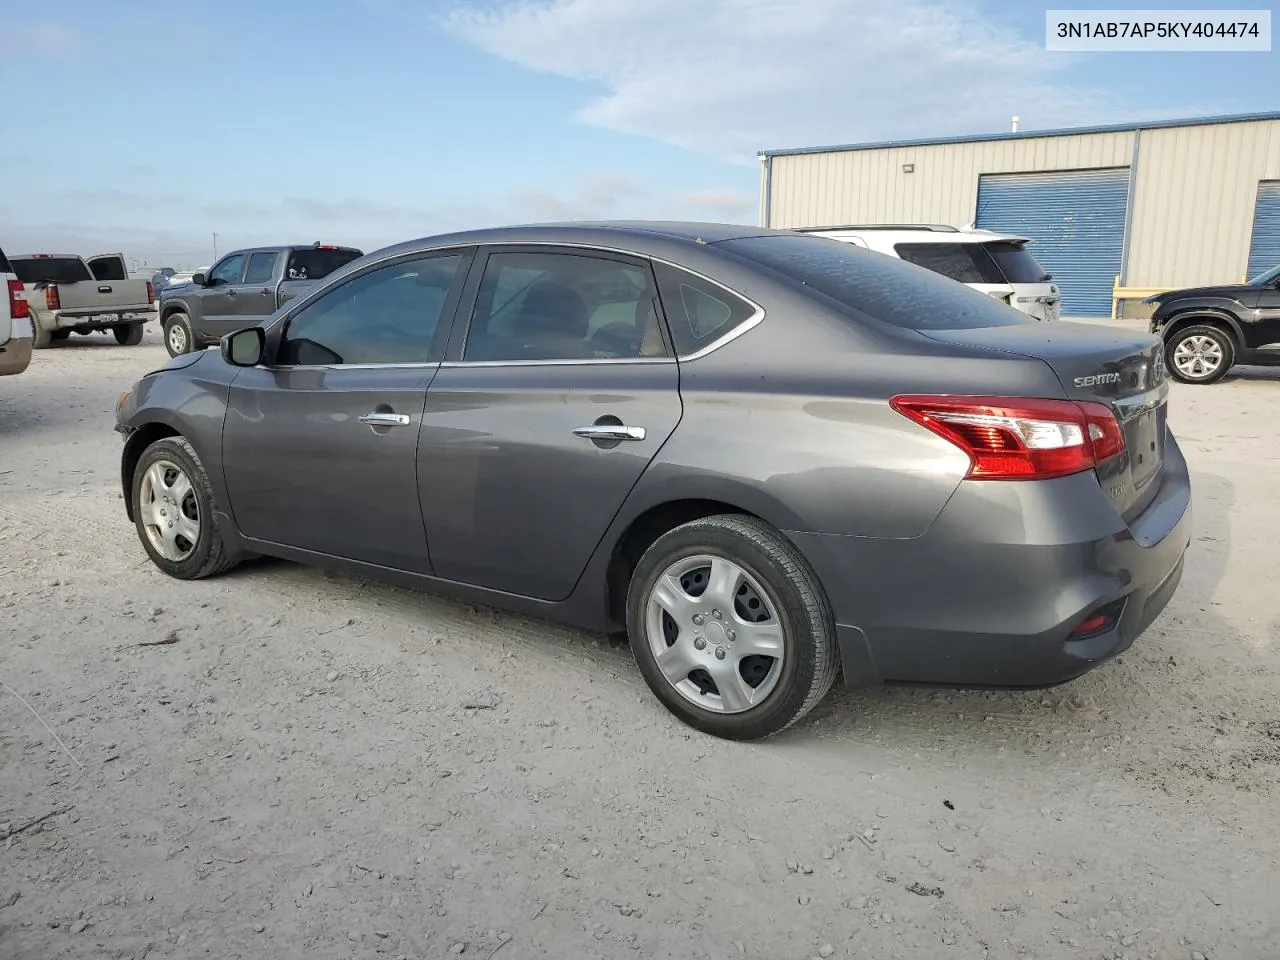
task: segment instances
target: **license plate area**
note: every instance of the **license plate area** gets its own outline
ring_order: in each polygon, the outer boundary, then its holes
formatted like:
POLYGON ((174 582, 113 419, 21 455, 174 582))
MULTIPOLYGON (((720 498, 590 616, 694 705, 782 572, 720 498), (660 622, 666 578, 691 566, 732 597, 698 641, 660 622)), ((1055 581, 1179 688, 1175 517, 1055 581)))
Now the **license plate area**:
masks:
POLYGON ((1167 402, 1162 398, 1153 406, 1144 406, 1130 410, 1123 424, 1132 480, 1135 490, 1143 490, 1159 473, 1165 453, 1167 414, 1167 402))

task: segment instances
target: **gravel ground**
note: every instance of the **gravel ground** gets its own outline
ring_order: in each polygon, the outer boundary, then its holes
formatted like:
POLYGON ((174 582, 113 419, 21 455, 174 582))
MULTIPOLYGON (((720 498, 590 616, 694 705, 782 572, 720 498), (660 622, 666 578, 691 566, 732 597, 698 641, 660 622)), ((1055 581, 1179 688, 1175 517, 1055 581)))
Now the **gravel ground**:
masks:
POLYGON ((1174 388, 1171 419, 1195 472, 1197 529, 1184 585, 1160 621, 1122 658, 1065 687, 1040 692, 977 692, 898 688, 834 695, 795 729, 760 745, 721 743, 679 726, 647 692, 626 651, 601 637, 286 563, 260 562, 219 579, 189 584, 164 578, 146 559, 120 502, 113 398, 165 357, 155 330, 135 349, 98 336, 38 354, 26 375, 0 380, 0 820, 0 959, 266 957, 276 958, 597 957, 1275 958, 1280 952, 1277 803, 1280 792, 1280 592, 1275 586, 1280 507, 1280 372, 1246 370, 1213 388, 1174 388))

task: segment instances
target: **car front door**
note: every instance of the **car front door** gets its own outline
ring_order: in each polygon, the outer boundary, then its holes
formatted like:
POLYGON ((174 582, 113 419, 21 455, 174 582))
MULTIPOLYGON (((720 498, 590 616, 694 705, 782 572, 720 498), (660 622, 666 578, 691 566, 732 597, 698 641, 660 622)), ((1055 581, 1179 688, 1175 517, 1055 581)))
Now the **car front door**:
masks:
POLYGON ((195 321, 206 338, 216 339, 239 328, 233 315, 235 304, 232 292, 242 283, 247 257, 243 254, 237 253, 226 256, 213 267, 206 277, 205 286, 195 288, 194 295, 199 301, 202 320, 195 321))
POLYGON ((350 277, 279 320, 269 332, 270 363, 240 371, 231 387, 223 435, 223 461, 230 504, 238 528, 247 538, 421 574, 431 570, 420 507, 415 458, 427 387, 438 367, 471 252, 455 250, 379 264, 350 277))
POLYGON ((244 277, 240 285, 231 289, 233 300, 232 312, 236 319, 237 328, 241 328, 256 325, 272 315, 277 308, 275 279, 277 265, 282 254, 278 251, 256 251, 249 254, 244 277))
POLYGON ((601 537, 640 476, 676 426, 681 416, 677 366, 663 331, 651 268, 645 261, 600 252, 529 247, 494 249, 474 269, 446 358, 427 395, 418 453, 419 485, 435 574, 448 579, 547 600, 568 597, 601 537))

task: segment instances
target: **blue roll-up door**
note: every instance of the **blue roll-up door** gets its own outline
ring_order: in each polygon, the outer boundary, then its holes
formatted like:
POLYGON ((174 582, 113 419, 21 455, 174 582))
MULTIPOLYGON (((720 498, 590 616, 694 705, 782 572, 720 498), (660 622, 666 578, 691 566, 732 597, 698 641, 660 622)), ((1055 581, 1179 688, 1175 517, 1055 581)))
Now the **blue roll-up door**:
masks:
POLYGON ((980 228, 1026 236, 1034 241, 1029 248, 1035 257, 1052 275, 1063 296, 1063 316, 1110 316, 1114 278, 1121 272, 1129 176, 1128 168, 1063 172, 981 175, 979 183, 976 225, 980 228))
POLYGON ((1247 273, 1249 278, 1260 275, 1280 263, 1280 181, 1259 182, 1247 273))

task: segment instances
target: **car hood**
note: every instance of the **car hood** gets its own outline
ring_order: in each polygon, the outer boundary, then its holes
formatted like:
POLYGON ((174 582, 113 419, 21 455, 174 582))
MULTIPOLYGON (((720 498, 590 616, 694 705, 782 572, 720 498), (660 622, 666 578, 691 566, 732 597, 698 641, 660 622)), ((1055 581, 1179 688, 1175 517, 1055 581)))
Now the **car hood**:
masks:
POLYGON ((1162 303, 1182 299, 1221 298, 1236 300, 1255 289, 1246 284, 1225 284, 1172 290, 1155 296, 1151 298, 1152 302, 1162 303))

